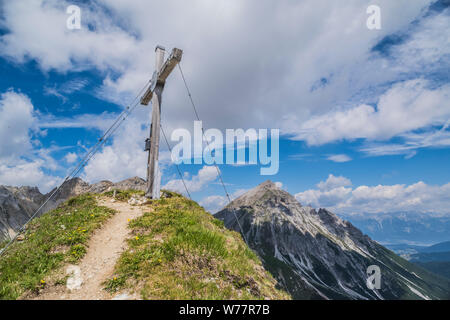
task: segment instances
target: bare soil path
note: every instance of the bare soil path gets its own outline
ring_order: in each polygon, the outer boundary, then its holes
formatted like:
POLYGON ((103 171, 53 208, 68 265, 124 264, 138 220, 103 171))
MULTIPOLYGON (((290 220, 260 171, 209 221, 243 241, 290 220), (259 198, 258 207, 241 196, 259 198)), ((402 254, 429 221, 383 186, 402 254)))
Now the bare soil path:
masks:
POLYGON ((138 206, 133 206, 127 203, 118 201, 108 198, 100 198, 99 205, 108 207, 116 210, 116 214, 107 221, 102 227, 94 233, 89 242, 87 252, 84 257, 78 265, 64 267, 64 272, 72 271, 67 286, 53 286, 43 291, 40 295, 34 298, 41 300, 91 300, 120 299, 136 299, 136 296, 125 294, 118 294, 112 295, 103 289, 104 287, 103 282, 112 277, 115 265, 122 252, 127 248, 126 240, 129 236, 130 231, 128 227, 129 221, 142 215, 144 211, 144 207, 138 206))

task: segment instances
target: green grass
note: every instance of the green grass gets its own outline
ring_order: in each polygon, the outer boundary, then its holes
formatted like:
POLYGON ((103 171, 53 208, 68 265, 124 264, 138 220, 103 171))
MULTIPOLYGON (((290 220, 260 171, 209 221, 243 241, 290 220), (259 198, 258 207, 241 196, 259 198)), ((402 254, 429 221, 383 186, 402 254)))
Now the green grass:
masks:
POLYGON ((123 253, 117 264, 114 277, 105 283, 106 290, 115 291, 125 288, 139 288, 141 295, 145 299, 290 299, 287 294, 275 288, 276 281, 264 270, 258 257, 247 247, 238 233, 225 229, 222 222, 216 219, 194 202, 172 193, 160 200, 151 201, 148 206, 149 212, 129 223, 134 235, 128 240, 129 249, 123 253))
POLYGON ((450 262, 448 261, 432 261, 428 262, 415 262, 413 263, 427 270, 436 274, 444 277, 448 279, 450 279, 450 262))
MULTIPOLYGON (((276 281, 263 268, 257 255, 247 247, 238 233, 227 230, 221 221, 217 220, 196 203, 187 199, 176 193, 164 191, 162 200, 151 200, 143 206, 149 211, 139 218, 131 221, 132 236, 128 241, 129 247, 121 256, 116 266, 115 274, 104 283, 106 291, 114 292, 126 288, 138 289, 144 299, 289 299, 290 295, 276 289, 276 281)), ((15 299, 32 295, 47 286, 65 284, 66 278, 60 274, 61 267, 68 263, 76 263, 86 254, 88 241, 94 230, 100 227, 114 212, 110 209, 96 205, 96 196, 88 194, 71 199, 56 209, 31 222, 24 234, 24 240, 14 243, 0 260, 0 299, 15 299)), ((127 201, 134 195, 144 195, 139 190, 116 191, 115 198, 120 201, 127 201)), ((114 192, 108 192, 106 196, 112 196, 114 192)))
POLYGON ((37 291, 47 284, 50 273, 67 262, 76 263, 86 254, 86 244, 94 230, 100 227, 114 212, 109 208, 98 206, 94 196, 87 194, 69 200, 55 209, 32 221, 25 232, 23 241, 14 243, 0 259, 0 299, 16 299, 27 292, 37 291))
MULTIPOLYGON (((420 277, 414 281, 417 284, 422 288, 419 291, 424 293, 432 299, 441 299, 446 300, 450 299, 450 280, 443 277, 432 273, 406 260, 395 254, 395 253, 384 247, 380 246, 378 249, 384 253, 384 257, 392 259, 395 263, 391 264, 392 270, 407 277, 404 270, 408 270, 409 272, 413 272, 420 277), (403 267, 403 269, 398 268, 398 265, 403 267)), ((417 295, 413 294, 405 285, 404 288, 406 293, 401 299, 418 299, 417 295)))

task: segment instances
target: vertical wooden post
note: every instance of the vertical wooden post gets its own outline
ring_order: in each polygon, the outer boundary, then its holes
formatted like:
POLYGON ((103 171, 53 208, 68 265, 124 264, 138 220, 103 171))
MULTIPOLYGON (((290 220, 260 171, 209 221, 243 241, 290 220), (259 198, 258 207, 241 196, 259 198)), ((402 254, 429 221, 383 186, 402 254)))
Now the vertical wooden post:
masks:
POLYGON ((151 99, 152 103, 152 118, 150 130, 150 138, 145 140, 145 150, 149 152, 147 166, 147 176, 146 197, 154 199, 160 199, 160 186, 161 178, 158 161, 159 155, 160 127, 161 105, 163 92, 166 79, 176 66, 181 60, 183 52, 177 48, 173 48, 172 52, 169 58, 164 62, 165 49, 160 46, 156 46, 156 52, 155 71, 149 87, 141 98, 141 105, 148 105, 151 99))
MULTIPOLYGON (((153 92, 152 103, 152 120, 150 130, 150 148, 148 157, 147 172, 147 184, 146 197, 154 199, 160 199, 160 179, 161 179, 158 161, 159 155, 160 127, 161 105, 162 94, 164 87, 164 82, 159 83, 157 82, 153 92)), ((155 67, 156 73, 160 73, 164 60, 165 50, 162 46, 157 46, 155 51, 156 55, 155 67)))

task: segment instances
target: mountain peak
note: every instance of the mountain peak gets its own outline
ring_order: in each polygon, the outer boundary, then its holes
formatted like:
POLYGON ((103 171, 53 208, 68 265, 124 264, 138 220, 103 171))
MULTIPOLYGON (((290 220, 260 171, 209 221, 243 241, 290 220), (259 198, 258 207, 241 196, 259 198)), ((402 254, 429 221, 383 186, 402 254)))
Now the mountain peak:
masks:
POLYGON ((276 207, 283 203, 285 205, 293 205, 301 207, 300 203, 291 195, 287 192, 279 188, 276 183, 272 182, 271 180, 267 180, 239 197, 231 202, 227 207, 229 208, 245 206, 251 206, 255 205, 265 207, 276 207))
POLYGON ((114 184, 115 187, 121 189, 132 189, 136 190, 145 191, 146 187, 146 180, 143 179, 139 177, 135 176, 136 177, 129 178, 121 181, 114 184))
POLYGON ((249 245, 261 256, 266 268, 272 273, 295 298, 304 299, 334 299, 396 299, 407 296, 413 298, 444 296, 448 295, 448 288, 446 283, 436 290, 432 287, 439 284, 432 279, 433 286, 423 282, 417 274, 429 277, 424 270, 419 270, 406 261, 401 259, 365 235, 350 223, 341 219, 333 213, 325 209, 316 210, 309 207, 302 207, 295 197, 268 180, 239 197, 214 216, 224 221, 226 227, 242 233, 249 245), (374 264, 382 266, 385 277, 383 288, 377 292, 366 287, 367 267, 374 264))
POLYGON ((266 180, 266 181, 258 185, 256 188, 264 188, 275 189, 279 189, 275 183, 270 180, 266 180))

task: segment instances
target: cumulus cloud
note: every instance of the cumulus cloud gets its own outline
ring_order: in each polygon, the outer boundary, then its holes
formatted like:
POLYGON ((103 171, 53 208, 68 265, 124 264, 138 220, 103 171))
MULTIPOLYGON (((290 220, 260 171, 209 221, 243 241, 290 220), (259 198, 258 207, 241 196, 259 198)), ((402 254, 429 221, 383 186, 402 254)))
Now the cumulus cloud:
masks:
MULTIPOLYGON (((117 181, 135 176, 146 178, 146 166, 148 153, 144 151, 144 141, 149 133, 149 125, 148 114, 145 109, 136 110, 136 113, 133 117, 124 122, 113 135, 111 139, 106 144, 89 162, 86 166, 82 175, 82 178, 89 182, 97 182, 105 179, 113 181, 117 181)), ((161 160, 165 160, 164 154, 160 155, 161 160)))
POLYGON ((0 159, 3 161, 16 161, 19 157, 29 153, 32 148, 30 131, 33 127, 35 122, 34 111, 31 101, 26 95, 12 91, 8 91, 0 95, 0 159))
MULTIPOLYGON (((38 139, 40 135, 47 132, 40 130, 46 128, 84 128, 105 131, 118 115, 106 113, 97 115, 91 114, 83 114, 68 118, 57 117, 47 114, 40 114, 36 112, 32 103, 27 95, 10 90, 0 95, 0 184, 17 185, 38 185, 44 192, 54 187, 56 182, 61 178, 45 172, 61 169, 61 165, 51 156, 51 152, 65 147, 57 147, 43 148, 38 139)), ((116 181, 133 176, 145 177, 145 168, 146 154, 143 150, 143 142, 148 132, 148 110, 140 109, 135 115, 135 120, 124 124, 116 133, 112 144, 108 145, 93 158, 85 169, 82 178, 92 182, 104 179, 109 179, 116 181)), ((79 157, 76 152, 69 152, 63 159, 69 164, 73 164, 79 157)), ((167 154, 163 151, 161 156, 163 163, 167 162, 167 154)))
MULTIPOLYGON (((371 87, 361 90, 346 101, 337 100, 334 106, 329 105, 328 111, 318 110, 312 118, 302 122, 300 118, 295 117, 288 121, 288 130, 295 139, 305 140, 309 145, 318 145, 337 141, 362 139, 366 141, 360 151, 372 156, 396 154, 404 154, 407 158, 415 155, 420 148, 450 146, 447 138, 448 132, 443 132, 440 128, 449 118, 450 111, 448 101, 450 90, 448 83, 448 68, 450 64, 450 44, 447 31, 450 27, 450 7, 439 11, 423 11, 413 23, 386 36, 373 47, 369 54, 370 58, 362 65, 357 64, 359 69, 358 74, 353 80, 372 83, 371 87), (409 140, 410 136, 419 130, 427 132, 420 134, 435 137, 426 141, 409 140), (389 142, 374 144, 374 140, 387 141, 394 137, 401 138, 394 144, 389 142), (357 80, 358 75, 365 77, 357 80)), ((332 78, 322 78, 321 87, 327 87, 332 78)), ((382 15, 386 12, 384 5, 382 5, 382 15)))
POLYGON ((35 116, 34 107, 30 99, 24 94, 10 90, 0 95, 0 184, 9 185, 24 185, 39 186, 44 193, 53 187, 60 178, 45 174, 45 169, 56 169, 57 167, 46 149, 35 149, 33 141, 33 132, 39 133, 36 125, 37 119, 35 116))
POLYGON ((365 213, 386 213, 403 211, 409 212, 450 214, 450 183, 439 186, 435 185, 429 185, 421 181, 410 185, 401 184, 393 185, 387 185, 367 186, 363 185, 353 188, 349 179, 342 177, 337 178, 330 175, 327 181, 318 183, 318 189, 313 189, 298 193, 295 196, 302 204, 317 207, 325 207, 338 213, 344 214, 365 213))
POLYGON ((217 195, 214 195, 203 198, 199 203, 202 206, 208 211, 212 213, 213 213, 217 212, 223 208, 228 204, 228 199, 224 196, 217 195))
POLYGON ((60 177, 49 175, 43 171, 46 166, 44 161, 40 159, 32 161, 28 161, 22 160, 14 165, 9 165, 0 163, 0 184, 4 185, 21 186, 38 186, 41 192, 48 192, 63 181, 60 177))
POLYGON ((352 184, 350 180, 349 179, 342 176, 334 176, 333 174, 329 174, 329 175, 326 181, 322 181, 317 184, 317 187, 321 190, 326 190, 324 191, 330 190, 335 188, 351 186, 352 184))
POLYGON ((23 63, 30 57, 36 59, 42 69, 47 70, 55 69, 59 71, 67 71, 75 68, 79 70, 91 67, 93 63, 100 71, 110 68, 122 70, 129 58, 127 54, 138 51, 134 38, 113 24, 111 19, 107 18, 102 10, 94 3, 90 6, 83 6, 82 15, 82 30, 70 30, 66 28, 66 21, 68 17, 65 10, 72 2, 51 0, 47 1, 39 0, 35 1, 10 2, 2 4, 3 14, 2 24, 10 31, 2 36, 0 42, 0 49, 3 55, 23 63), (96 31, 91 31, 88 24, 94 27, 96 31))
POLYGON ((352 109, 333 111, 313 118, 307 121, 300 126, 302 132, 296 138, 305 140, 311 145, 317 145, 347 139, 351 140, 362 138, 373 140, 385 140, 406 132, 434 125, 443 125, 450 117, 450 85, 444 85, 437 89, 432 90, 427 88, 430 83, 421 79, 416 79, 397 84, 380 97, 377 108, 367 105, 360 105, 352 109))
MULTIPOLYGON (((218 176, 217 168, 213 166, 205 166, 199 170, 197 174, 193 176, 189 179, 184 179, 187 188, 190 193, 199 191, 206 185, 216 180, 218 176)), ((185 194, 186 190, 181 179, 174 179, 167 182, 167 183, 161 188, 171 190, 185 194)))
MULTIPOLYGON (((208 211, 214 214, 215 213, 222 209, 227 205, 229 201, 227 197, 223 195, 213 195, 205 197, 198 203, 202 206, 208 211)), ((238 189, 230 195, 232 201, 248 191, 248 189, 238 189)))
MULTIPOLYGON (((201 115, 207 127, 225 128, 250 127, 281 127, 286 133, 297 132, 298 124, 318 113, 322 113, 338 102, 347 100, 359 91, 385 81, 386 71, 378 72, 381 61, 371 65, 370 49, 384 36, 407 26, 432 0, 398 1, 380 0, 378 4, 383 8, 383 28, 375 33, 366 28, 367 2, 362 0, 317 2, 313 0, 300 2, 284 1, 263 5, 258 1, 218 0, 212 5, 206 1, 198 0, 188 3, 176 1, 145 1, 99 0, 81 6, 81 30, 68 30, 65 23, 68 16, 65 11, 70 1, 42 0, 38 1, 10 1, 3 4, 3 27, 9 31, 0 37, 0 51, 2 55, 19 62, 34 59, 43 70, 72 71, 95 68, 101 71, 104 78, 103 87, 97 92, 102 98, 117 102, 124 102, 124 97, 135 91, 152 75, 153 67, 152 51, 161 39, 166 39, 167 48, 178 46, 186 51, 182 62, 194 95, 201 104, 201 115), (317 89, 311 90, 322 78, 326 84, 317 89), (294 121, 293 129, 279 114, 294 121)), ((187 120, 193 118, 179 76, 170 76, 170 95, 165 96, 167 113, 171 114, 169 127, 188 127, 187 120)))
POLYGON ((70 152, 69 153, 68 152, 64 158, 67 163, 71 164, 75 162, 78 158, 78 155, 76 153, 70 152))

